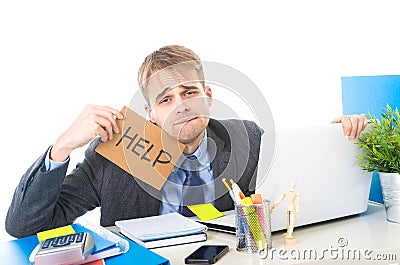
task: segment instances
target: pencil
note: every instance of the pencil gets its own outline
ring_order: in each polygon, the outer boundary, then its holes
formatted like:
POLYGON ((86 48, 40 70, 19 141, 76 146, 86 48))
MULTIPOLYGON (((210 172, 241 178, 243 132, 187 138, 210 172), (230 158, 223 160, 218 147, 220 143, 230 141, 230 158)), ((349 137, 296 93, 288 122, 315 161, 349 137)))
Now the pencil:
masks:
POLYGON ((228 190, 229 191, 231 191, 231 188, 228 184, 226 180, 226 178, 222 178, 222 181, 228 190))

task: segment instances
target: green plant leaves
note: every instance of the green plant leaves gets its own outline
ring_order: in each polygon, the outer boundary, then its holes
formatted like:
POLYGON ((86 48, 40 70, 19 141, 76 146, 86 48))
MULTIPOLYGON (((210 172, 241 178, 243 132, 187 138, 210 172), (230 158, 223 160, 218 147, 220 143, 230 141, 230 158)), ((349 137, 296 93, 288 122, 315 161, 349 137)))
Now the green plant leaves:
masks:
POLYGON ((400 173, 400 113, 397 107, 394 111, 388 103, 386 106, 386 110, 381 113, 381 121, 380 121, 368 113, 369 130, 362 133, 359 139, 354 143, 359 146, 361 153, 356 156, 359 161, 358 165, 363 169, 368 171, 400 173))

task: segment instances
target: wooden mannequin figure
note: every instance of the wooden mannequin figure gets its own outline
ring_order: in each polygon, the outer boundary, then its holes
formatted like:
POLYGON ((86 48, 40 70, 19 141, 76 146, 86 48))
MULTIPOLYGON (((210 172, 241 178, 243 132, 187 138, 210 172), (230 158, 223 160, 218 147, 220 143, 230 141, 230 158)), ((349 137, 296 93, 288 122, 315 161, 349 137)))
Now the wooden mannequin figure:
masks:
POLYGON ((293 245, 297 244, 297 240, 293 235, 295 217, 299 218, 300 201, 301 195, 301 194, 296 192, 295 189, 297 185, 297 181, 293 181, 290 183, 290 187, 289 191, 282 193, 278 200, 272 205, 272 206, 270 211, 271 215, 277 205, 286 197, 288 202, 286 212, 287 210, 287 231, 284 235, 284 244, 287 245, 293 245))

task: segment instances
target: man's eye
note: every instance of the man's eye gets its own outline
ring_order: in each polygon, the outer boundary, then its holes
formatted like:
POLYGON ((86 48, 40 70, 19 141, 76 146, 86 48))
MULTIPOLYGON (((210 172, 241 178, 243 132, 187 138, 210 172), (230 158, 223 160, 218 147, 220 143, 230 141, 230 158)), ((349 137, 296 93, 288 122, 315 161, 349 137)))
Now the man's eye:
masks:
POLYGON ((169 98, 165 98, 161 100, 160 103, 160 104, 164 104, 169 102, 169 98))
POLYGON ((194 90, 195 91, 188 91, 187 90, 186 95, 190 95, 188 96, 193 95, 194 95, 198 92, 194 90))

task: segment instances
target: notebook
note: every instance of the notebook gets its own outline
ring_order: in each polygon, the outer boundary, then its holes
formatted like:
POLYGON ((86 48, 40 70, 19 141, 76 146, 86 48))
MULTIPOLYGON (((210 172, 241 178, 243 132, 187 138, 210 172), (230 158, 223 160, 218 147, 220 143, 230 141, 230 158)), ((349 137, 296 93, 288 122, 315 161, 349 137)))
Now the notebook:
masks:
MULTIPOLYGON (((162 247, 173 246, 191 243, 206 241, 207 239, 207 235, 204 231, 203 233, 192 234, 188 235, 173 237, 154 240, 146 241, 141 241, 143 242, 143 246, 149 249, 153 249, 162 247)), ((122 232, 120 233, 137 243, 137 238, 132 235, 131 235, 126 232, 122 232)))
POLYGON ((121 234, 125 235, 130 239, 144 246, 151 248, 171 245, 176 244, 181 244, 194 242, 205 241, 207 238, 204 232, 207 230, 207 226, 190 219, 178 213, 171 213, 163 215, 154 216, 143 218, 139 218, 126 220, 116 221, 115 224, 120 230, 121 234))

